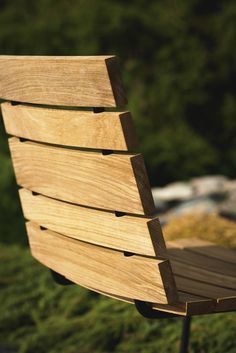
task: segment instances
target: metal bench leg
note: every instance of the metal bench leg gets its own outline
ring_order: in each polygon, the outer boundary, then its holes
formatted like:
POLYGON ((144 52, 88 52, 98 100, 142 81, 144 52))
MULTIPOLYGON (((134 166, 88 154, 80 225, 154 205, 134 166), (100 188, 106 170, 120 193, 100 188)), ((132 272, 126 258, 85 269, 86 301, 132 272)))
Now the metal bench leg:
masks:
POLYGON ((181 341, 180 346, 180 353, 188 353, 188 347, 190 332, 191 321, 191 317, 189 316, 187 316, 183 318, 182 331, 181 341))

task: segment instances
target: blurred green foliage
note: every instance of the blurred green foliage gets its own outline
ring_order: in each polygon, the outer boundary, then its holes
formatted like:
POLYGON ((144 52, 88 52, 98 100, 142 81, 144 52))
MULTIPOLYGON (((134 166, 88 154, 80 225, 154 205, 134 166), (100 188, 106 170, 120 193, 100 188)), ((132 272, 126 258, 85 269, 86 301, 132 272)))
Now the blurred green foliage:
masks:
MULTIPOLYGON (((140 148, 145 156, 152 184, 159 185, 175 180, 204 174, 221 173, 235 178, 236 162, 236 98, 236 48, 235 44, 236 32, 236 4, 234 0, 223 1, 217 0, 170 0, 150 1, 138 0, 133 1, 113 0, 40 0, 36 1, 24 0, 0 0, 0 44, 1 54, 74 55, 86 55, 115 54, 119 56, 125 85, 129 99, 129 108, 133 113, 140 141, 140 148)), ((0 130, 0 186, 1 190, 0 213, 1 229, 7 242, 19 236, 12 233, 24 228, 18 216, 19 209, 5 136, 1 125, 0 130)))
MULTIPOLYGON (((5 264, 0 267, 0 284, 1 288, 0 295, 0 352, 13 353, 105 353, 111 352, 118 353, 177 353, 178 349, 181 330, 181 319, 173 319, 149 320, 145 319, 138 314, 133 305, 126 304, 97 294, 93 292, 83 289, 78 286, 70 286, 64 287, 54 284, 47 269, 35 261, 26 250, 11 246, 0 246, 0 262, 5 264)), ((236 338, 235 334, 236 318, 236 313, 226 313, 204 316, 200 316, 193 319, 190 346, 190 353, 236 353, 236 338)))

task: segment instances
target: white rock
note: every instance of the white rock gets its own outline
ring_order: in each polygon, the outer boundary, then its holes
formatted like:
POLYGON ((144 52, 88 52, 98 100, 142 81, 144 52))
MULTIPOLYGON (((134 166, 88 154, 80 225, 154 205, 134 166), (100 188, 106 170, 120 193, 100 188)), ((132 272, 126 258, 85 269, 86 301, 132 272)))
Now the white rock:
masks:
POLYGON ((196 198, 189 201, 182 202, 181 204, 171 209, 165 215, 166 219, 170 220, 171 218, 189 214, 210 213, 219 211, 218 210, 218 204, 210 198, 208 197, 203 196, 203 197, 196 198))
POLYGON ((190 185, 192 186, 194 193, 195 196, 205 196, 213 194, 218 194, 226 192, 227 190, 228 179, 224 176, 220 175, 214 175, 210 176, 207 176, 195 178, 190 181, 190 185))
POLYGON ((235 179, 233 180, 227 180, 225 186, 227 192, 235 191, 236 189, 236 181, 235 179))
POLYGON ((187 183, 181 182, 177 182, 169 184, 166 186, 161 188, 159 187, 153 188, 152 191, 155 203, 156 204, 158 205, 158 201, 163 202, 167 202, 179 200, 179 201, 186 200, 192 197, 193 195, 193 190, 191 186, 187 183))

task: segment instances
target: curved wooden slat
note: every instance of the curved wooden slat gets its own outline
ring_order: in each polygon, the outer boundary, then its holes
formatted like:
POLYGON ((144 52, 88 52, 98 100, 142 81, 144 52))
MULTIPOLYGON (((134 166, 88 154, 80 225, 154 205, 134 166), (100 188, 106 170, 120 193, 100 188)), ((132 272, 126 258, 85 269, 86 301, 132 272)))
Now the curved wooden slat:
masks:
POLYGON ((122 212, 142 214, 154 211, 154 205, 148 180, 144 167, 143 159, 141 155, 132 155, 118 154, 104 155, 98 152, 88 152, 44 145, 27 141, 23 142, 14 137, 9 139, 10 148, 17 181, 19 185, 36 192, 52 197, 73 203, 122 212))
POLYGON ((122 113, 112 112, 93 113, 92 111, 85 111, 58 109, 52 109, 22 105, 13 105, 6 102, 1 105, 4 122, 6 130, 10 135, 14 135, 23 138, 46 143, 85 148, 117 150, 123 151, 134 150, 137 145, 137 141, 134 130, 130 113, 126 112, 122 113))
POLYGON ((157 218, 151 218, 131 216, 126 215, 118 218, 114 212, 103 211, 86 207, 83 207, 56 200, 40 195, 33 195, 31 191, 22 188, 19 192, 24 215, 26 219, 33 221, 50 230, 63 234, 72 238, 107 247, 137 254, 142 254, 152 256, 161 256, 166 254, 166 250, 160 224, 157 218))
POLYGON ((122 106, 127 103, 122 85, 116 57, 112 56, 18 56, 10 56, 2 55, 0 58, 0 98, 13 101, 42 104, 66 106, 111 107, 122 106))
POLYGON ((166 303, 170 303, 177 300, 177 294, 170 266, 168 260, 161 260, 139 256, 132 256, 126 257, 123 252, 113 250, 93 245, 69 238, 48 230, 42 230, 35 224, 29 222, 27 225, 27 231, 32 254, 36 259, 45 265, 76 283, 86 287, 90 287, 124 297, 152 302, 166 303))

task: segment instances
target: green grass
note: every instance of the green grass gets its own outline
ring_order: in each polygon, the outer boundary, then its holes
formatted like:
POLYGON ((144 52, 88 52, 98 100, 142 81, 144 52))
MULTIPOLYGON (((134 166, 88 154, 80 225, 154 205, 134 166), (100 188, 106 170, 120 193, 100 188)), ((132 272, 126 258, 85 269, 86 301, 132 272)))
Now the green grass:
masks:
MULTIPOLYGON (((52 280, 49 271, 33 259, 27 250, 11 245, 0 245, 0 348, 19 353, 99 353, 103 352, 136 353, 177 353, 178 349, 181 327, 181 319, 148 320, 141 317, 135 310, 134 306, 104 297, 76 286, 63 287, 55 284, 52 280)), ((236 313, 226 313, 214 315, 197 317, 193 319, 190 352, 231 353, 236 352, 236 313)))

